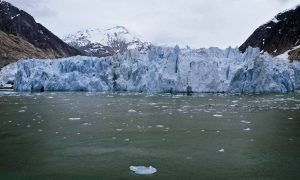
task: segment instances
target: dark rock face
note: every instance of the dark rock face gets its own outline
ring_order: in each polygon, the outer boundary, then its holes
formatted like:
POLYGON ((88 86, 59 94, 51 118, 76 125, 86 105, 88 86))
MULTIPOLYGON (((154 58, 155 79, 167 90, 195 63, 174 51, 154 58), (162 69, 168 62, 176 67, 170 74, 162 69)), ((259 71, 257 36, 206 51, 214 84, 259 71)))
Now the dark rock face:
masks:
POLYGON ((128 46, 128 45, 126 42, 122 41, 115 41, 113 42, 112 42, 111 46, 105 45, 100 44, 102 43, 90 43, 83 46, 81 46, 75 43, 70 43, 69 45, 79 50, 83 53, 89 56, 98 57, 102 57, 111 56, 116 54, 120 52, 121 53, 125 52, 127 50, 128 46))
MULTIPOLYGON (((2 37, 0 41, 1 44, 6 44, 6 46, 10 46, 9 41, 15 42, 15 44, 26 43, 31 44, 32 55, 25 50, 27 53, 22 54, 22 50, 20 46, 16 48, 20 50, 17 57, 13 57, 9 56, 10 52, 5 52, 1 45, 0 50, 1 54, 0 57, 0 61, 5 59, 9 61, 12 60, 17 60, 20 56, 24 58, 56 58, 72 56, 78 55, 82 54, 79 51, 65 43, 60 39, 48 30, 43 26, 35 21, 33 17, 27 13, 15 7, 9 3, 4 1, 0 1, 0 29, 2 36, 6 36, 6 42, 2 37)), ((11 47, 12 51, 14 48, 11 47)))
MULTIPOLYGON (((267 52, 275 56, 282 54, 289 50, 291 50, 295 47, 300 45, 300 5, 294 9, 278 14, 274 19, 267 23, 261 26, 257 29, 255 31, 246 41, 240 48, 243 53, 249 46, 254 47, 259 47, 262 51, 267 52)), ((299 52, 296 56, 294 52, 292 57, 291 55, 288 59, 293 60, 300 59, 299 52)))
POLYGON ((290 60, 300 60, 300 48, 295 48, 297 49, 292 50, 288 53, 289 57, 288 55, 289 59, 290 60))

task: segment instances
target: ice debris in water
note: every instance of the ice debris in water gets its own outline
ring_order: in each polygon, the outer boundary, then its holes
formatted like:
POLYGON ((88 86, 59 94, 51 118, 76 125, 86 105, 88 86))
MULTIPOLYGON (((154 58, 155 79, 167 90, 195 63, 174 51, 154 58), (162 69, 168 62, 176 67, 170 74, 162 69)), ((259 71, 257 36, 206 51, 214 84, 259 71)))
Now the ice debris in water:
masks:
POLYGON ((252 122, 243 120, 239 122, 246 124, 252 124, 250 123, 252 122))
POLYGON ((245 131, 250 131, 251 129, 250 128, 246 128, 246 129, 243 130, 245 131))
POLYGON ((157 172, 157 169, 151 166, 147 167, 143 166, 131 166, 128 168, 136 174, 143 175, 148 175, 153 174, 157 172))
POLYGON ((81 125, 87 126, 91 126, 93 124, 91 123, 84 123, 81 125))
POLYGON ((219 152, 225 152, 225 150, 224 149, 220 149, 219 152))
POLYGON ((135 113, 137 111, 135 110, 131 109, 127 111, 130 113, 135 113))
POLYGON ((82 118, 69 118, 70 121, 77 121, 81 119, 82 118))
POLYGON ((212 116, 217 117, 222 117, 224 115, 219 114, 215 114, 212 116))

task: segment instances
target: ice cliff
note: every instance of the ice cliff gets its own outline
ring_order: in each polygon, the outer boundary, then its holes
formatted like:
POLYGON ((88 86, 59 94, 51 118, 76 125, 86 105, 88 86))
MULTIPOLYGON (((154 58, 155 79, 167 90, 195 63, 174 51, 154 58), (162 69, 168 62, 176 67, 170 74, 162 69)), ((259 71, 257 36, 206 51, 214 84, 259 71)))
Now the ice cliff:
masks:
POLYGON ((179 47, 169 48, 151 46, 146 54, 142 54, 137 50, 131 50, 122 54, 101 58, 80 56, 55 60, 20 60, 8 70, 9 68, 3 69, 0 74, 0 83, 10 78, 14 80, 14 90, 19 91, 117 91, 142 92, 156 93, 167 92, 240 92, 244 93, 263 92, 284 92, 293 91, 300 88, 300 63, 296 62, 290 63, 286 60, 280 59, 275 59, 267 54, 260 54, 259 49, 248 48, 243 54, 236 48, 229 48, 222 50, 217 48, 201 49, 180 49, 179 47), (17 72, 13 77, 11 72, 17 72))

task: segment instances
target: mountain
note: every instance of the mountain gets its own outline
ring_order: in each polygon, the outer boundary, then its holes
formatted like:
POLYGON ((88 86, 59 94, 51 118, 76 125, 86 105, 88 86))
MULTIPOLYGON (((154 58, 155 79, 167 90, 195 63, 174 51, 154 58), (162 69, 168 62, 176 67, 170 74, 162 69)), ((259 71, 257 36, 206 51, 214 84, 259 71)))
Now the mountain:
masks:
POLYGON ((275 56, 282 55, 287 57, 291 60, 300 60, 300 6, 298 6, 293 9, 280 13, 273 18, 272 20, 256 29, 255 31, 246 41, 240 48, 243 53, 249 46, 254 47, 259 47, 263 52, 267 52, 275 56))
POLYGON ((137 49, 144 54, 148 49, 150 43, 142 42, 139 38, 122 26, 117 26, 112 28, 106 29, 98 29, 100 28, 92 29, 88 29, 77 31, 76 33, 65 36, 63 40, 71 46, 90 56, 101 57, 111 56, 118 53, 122 53, 130 49, 137 49))
POLYGON ((0 64, 0 68, 10 63, 22 58, 26 59, 29 58, 57 58, 73 56, 83 54, 79 52, 79 51, 65 43, 42 25, 36 22, 33 17, 24 11, 19 9, 11 4, 5 1, 0 0, 0 64))

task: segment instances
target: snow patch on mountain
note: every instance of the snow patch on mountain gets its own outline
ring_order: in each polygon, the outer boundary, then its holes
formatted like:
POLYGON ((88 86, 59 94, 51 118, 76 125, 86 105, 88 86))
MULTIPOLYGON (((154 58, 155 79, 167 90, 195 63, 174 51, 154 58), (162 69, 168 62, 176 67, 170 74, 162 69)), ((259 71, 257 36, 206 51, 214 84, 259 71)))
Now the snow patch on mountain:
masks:
POLYGON ((123 26, 116 26, 116 27, 105 29, 98 29, 100 28, 92 29, 87 29, 78 31, 75 33, 64 37, 63 40, 70 45, 86 53, 87 55, 101 57, 110 56, 118 53, 122 53, 128 50, 133 49, 138 49, 142 53, 146 52, 150 43, 142 41, 138 36, 131 32, 123 26))

